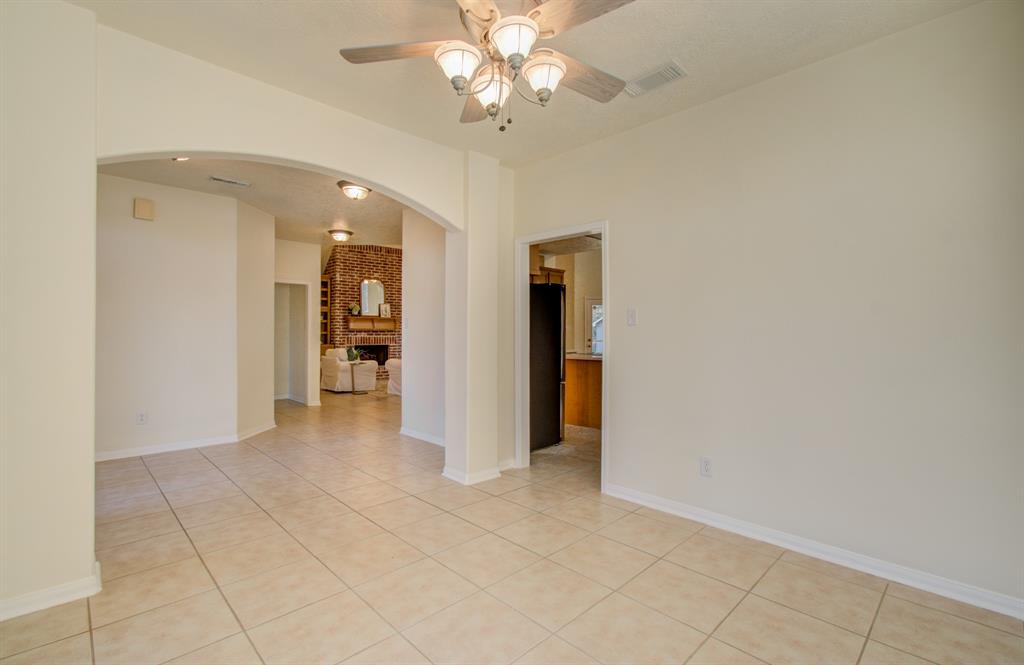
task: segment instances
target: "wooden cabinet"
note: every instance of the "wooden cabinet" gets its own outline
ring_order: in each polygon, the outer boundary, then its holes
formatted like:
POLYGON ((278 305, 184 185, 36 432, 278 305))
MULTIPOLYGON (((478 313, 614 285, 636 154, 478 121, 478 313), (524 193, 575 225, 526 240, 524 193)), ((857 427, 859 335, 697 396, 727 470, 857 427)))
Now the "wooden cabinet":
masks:
POLYGON ((602 388, 602 378, 603 362, 598 359, 574 359, 570 356, 566 360, 565 385, 565 423, 595 428, 601 428, 602 388))

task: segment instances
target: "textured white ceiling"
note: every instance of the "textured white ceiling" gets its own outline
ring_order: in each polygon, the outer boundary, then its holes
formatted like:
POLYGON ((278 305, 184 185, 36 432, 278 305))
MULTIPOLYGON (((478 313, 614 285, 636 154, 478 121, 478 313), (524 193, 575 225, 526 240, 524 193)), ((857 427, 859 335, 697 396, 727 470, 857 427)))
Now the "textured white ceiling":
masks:
POLYGON ((236 198, 274 216, 276 220, 276 236, 283 239, 320 244, 326 251, 335 244, 325 233, 329 228, 346 228, 355 232, 352 243, 400 246, 403 204, 374 191, 363 201, 353 201, 343 195, 332 177, 300 169, 249 161, 193 158, 185 162, 174 162, 168 159, 125 162, 100 166, 99 173, 134 179, 236 198), (209 181, 211 175, 247 182, 252 186, 245 188, 209 181))
MULTIPOLYGON (((561 88, 545 110, 514 99, 512 130, 501 134, 490 121, 465 126, 457 122, 462 105, 430 58, 359 65, 348 64, 339 57, 338 48, 412 41, 465 38, 454 0, 378 0, 258 2, 250 0, 77 0, 77 4, 94 10, 104 24, 371 119, 450 146, 492 154, 513 166, 563 151, 695 105, 966 6, 976 0, 638 0, 544 43, 627 80, 645 74, 673 57, 688 71, 688 77, 637 99, 623 94, 608 104, 599 104, 561 88)), ((534 6, 532 0, 498 0, 503 14, 517 13, 534 6)))

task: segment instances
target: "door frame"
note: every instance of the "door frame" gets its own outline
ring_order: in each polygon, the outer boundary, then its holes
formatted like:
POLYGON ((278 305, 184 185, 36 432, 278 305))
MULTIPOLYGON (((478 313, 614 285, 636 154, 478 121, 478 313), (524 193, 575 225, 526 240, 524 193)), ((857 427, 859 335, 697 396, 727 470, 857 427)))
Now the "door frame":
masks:
MULTIPOLYGON (((537 243, 564 239, 594 233, 602 234, 602 298, 607 318, 610 305, 609 290, 610 281, 609 260, 610 239, 608 220, 601 220, 591 223, 564 227, 517 237, 515 243, 514 284, 515 289, 514 314, 515 347, 514 354, 515 396, 515 455, 514 466, 518 468, 526 467, 530 465, 529 442, 530 424, 529 393, 529 246, 537 243)), ((609 379, 608 364, 612 348, 610 328, 606 324, 602 372, 601 482, 602 492, 606 484, 609 447, 609 379)))
POLYGON ((274 285, 301 286, 306 289, 305 324, 306 349, 304 355, 306 362, 305 376, 306 390, 306 396, 304 404, 308 406, 320 406, 319 353, 319 285, 297 280, 274 278, 274 285), (314 337, 316 341, 317 353, 314 355, 311 351, 314 337), (313 390, 312 377, 316 377, 315 390, 313 390), (315 357, 316 365, 315 371, 312 365, 315 357), (312 318, 315 314, 317 318, 315 325, 312 318))

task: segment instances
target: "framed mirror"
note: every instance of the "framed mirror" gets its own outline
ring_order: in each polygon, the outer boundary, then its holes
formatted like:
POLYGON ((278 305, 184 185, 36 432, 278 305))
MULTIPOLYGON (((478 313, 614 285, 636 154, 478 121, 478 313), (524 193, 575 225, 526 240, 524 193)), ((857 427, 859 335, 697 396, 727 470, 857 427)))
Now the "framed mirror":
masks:
POLYGON ((385 293, 383 285, 381 281, 376 279, 364 279, 361 283, 361 314, 365 316, 379 316, 379 306, 385 302, 385 293))

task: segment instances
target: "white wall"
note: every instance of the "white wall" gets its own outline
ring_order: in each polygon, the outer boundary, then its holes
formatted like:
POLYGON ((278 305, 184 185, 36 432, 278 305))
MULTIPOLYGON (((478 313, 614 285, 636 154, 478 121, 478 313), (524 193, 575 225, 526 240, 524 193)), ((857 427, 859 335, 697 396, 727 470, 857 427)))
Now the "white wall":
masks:
POLYGON ((92 13, 64 3, 0 2, 0 133, 0 321, 0 606, 0 620, 95 592, 99 587, 99 575, 94 575, 93 520, 95 257, 95 19, 92 13))
POLYGON ((577 352, 587 353, 587 340, 591 335, 591 315, 586 306, 587 299, 602 299, 602 252, 597 250, 572 254, 573 264, 574 284, 572 304, 575 322, 573 339, 570 345, 574 347, 577 352))
POLYGON ((982 3, 717 100, 516 171, 516 230, 519 235, 602 219, 609 220, 611 358, 606 363, 610 393, 604 403, 610 426, 609 484, 672 505, 703 509, 1017 598, 1024 598, 1024 503, 1021 499, 1024 373, 1024 154, 1021 133, 1024 4, 982 3), (713 460, 714 478, 699 478, 696 467, 700 454, 713 460), (626 307, 639 307, 639 326, 625 326, 626 307))
MULTIPOLYGON (((292 395, 307 404, 316 406, 320 405, 319 390, 319 373, 320 355, 319 328, 320 245, 282 240, 275 241, 275 282, 306 285, 307 319, 308 323, 303 333, 306 338, 307 347, 306 370, 306 389, 299 395, 293 386, 292 395)), ((290 335, 298 334, 294 326, 290 335)), ((291 298, 296 298, 296 292, 292 290, 291 298)), ((289 345, 294 348, 294 340, 289 345)))
POLYGON ((275 399, 288 399, 291 395, 290 368, 290 298, 291 286, 287 284, 274 284, 275 313, 274 324, 274 393, 275 399))
POLYGON ((98 176, 97 231, 96 450, 100 459, 157 451, 161 447, 181 447, 233 440, 238 426, 237 279, 237 203, 235 199, 105 175, 98 176), (132 218, 132 200, 138 196, 155 201, 156 221, 139 221, 132 218), (146 425, 136 425, 136 415, 142 411, 147 417, 146 425))
POLYGON ((403 210, 402 239, 403 250, 402 267, 402 433, 444 445, 444 393, 445 377, 444 332, 445 229, 419 213, 408 208, 403 210))
POLYGON ((275 222, 273 216, 237 200, 237 365, 238 419, 236 430, 241 439, 274 426, 273 398, 274 394, 274 284, 275 222))
POLYGON ((515 177, 512 169, 503 168, 499 170, 498 216, 497 297, 497 325, 498 403, 497 410, 498 452, 499 466, 503 469, 515 465, 515 367, 514 271, 515 177))
POLYGON ((310 348, 301 342, 308 339, 312 320, 309 312, 310 292, 319 294, 319 288, 311 288, 305 285, 292 284, 288 286, 290 291, 289 304, 289 391, 291 399, 307 404, 318 399, 318 389, 314 392, 308 381, 309 375, 308 361, 310 348))

